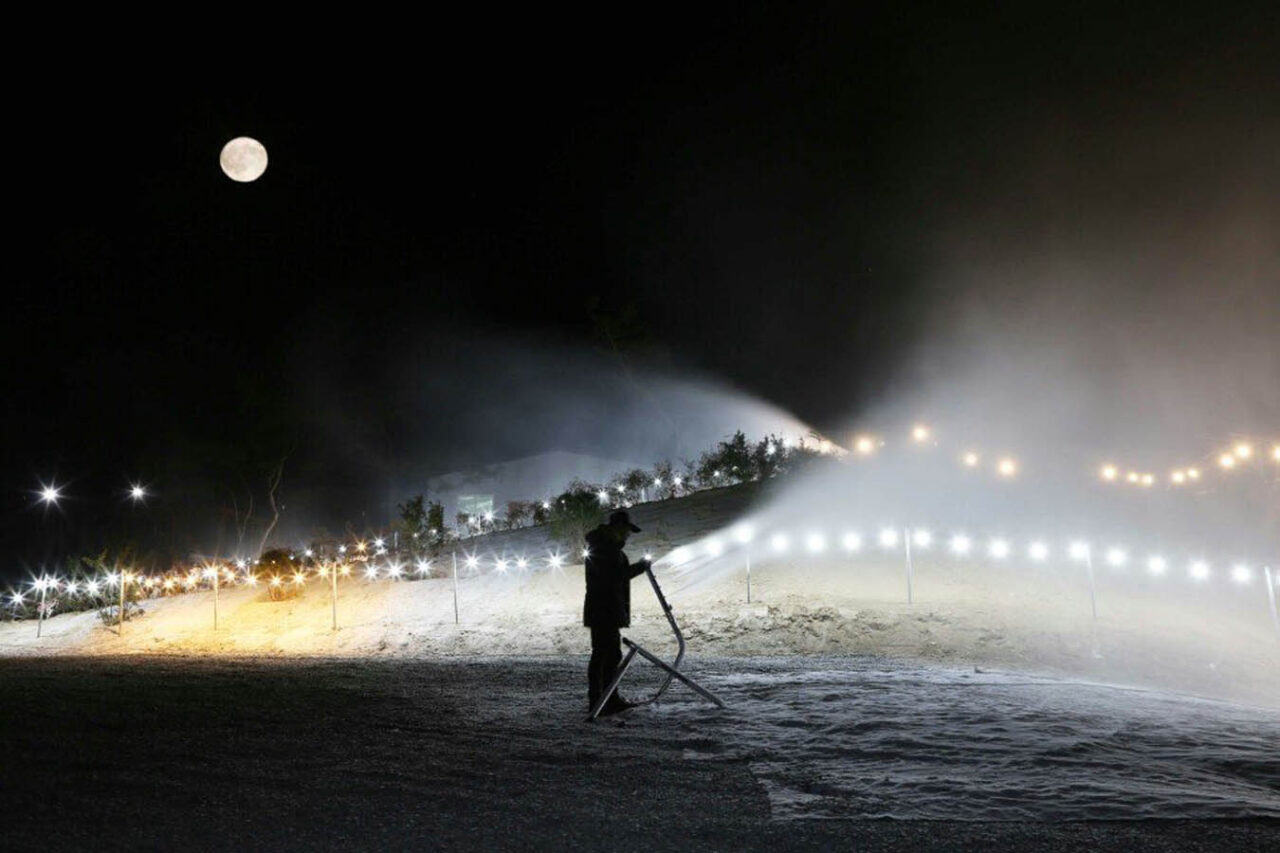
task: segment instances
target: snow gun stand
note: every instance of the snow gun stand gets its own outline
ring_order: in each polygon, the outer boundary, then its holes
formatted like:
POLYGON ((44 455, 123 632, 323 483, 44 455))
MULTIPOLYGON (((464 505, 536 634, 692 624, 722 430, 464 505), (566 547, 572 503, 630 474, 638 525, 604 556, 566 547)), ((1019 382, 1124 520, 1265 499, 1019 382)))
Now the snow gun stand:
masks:
POLYGON ((670 665, 628 638, 622 639, 628 650, 610 683, 591 710, 590 720, 596 719, 606 703, 614 694, 626 673, 638 654, 667 673, 666 678, 650 698, 634 703, 636 706, 656 703, 669 687, 673 679, 678 679, 705 699, 721 708, 726 706, 719 698, 679 670, 686 648, 684 637, 672 613, 671 607, 665 598, 651 568, 647 568, 646 573, 674 634, 678 645, 678 652, 670 665))

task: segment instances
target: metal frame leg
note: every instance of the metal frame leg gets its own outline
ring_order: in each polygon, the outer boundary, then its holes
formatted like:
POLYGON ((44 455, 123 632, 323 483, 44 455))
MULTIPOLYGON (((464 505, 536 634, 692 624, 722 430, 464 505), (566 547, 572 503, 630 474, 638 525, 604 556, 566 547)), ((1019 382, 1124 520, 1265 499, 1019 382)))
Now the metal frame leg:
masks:
MULTIPOLYGON (((606 703, 614 694, 627 670, 633 661, 638 647, 632 646, 618 667, 612 680, 592 708, 588 719, 595 720, 606 703)), ((628 642, 628 646, 633 645, 628 642)))

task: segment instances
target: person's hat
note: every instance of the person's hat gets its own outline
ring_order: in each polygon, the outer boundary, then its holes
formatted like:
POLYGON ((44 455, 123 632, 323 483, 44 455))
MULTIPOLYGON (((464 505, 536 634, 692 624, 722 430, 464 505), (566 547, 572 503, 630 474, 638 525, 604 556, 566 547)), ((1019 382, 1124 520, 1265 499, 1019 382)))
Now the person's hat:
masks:
POLYGON ((632 532, 640 532, 641 528, 632 523, 628 513, 624 510, 617 510, 610 514, 609 519, 609 526, 628 526, 632 532))

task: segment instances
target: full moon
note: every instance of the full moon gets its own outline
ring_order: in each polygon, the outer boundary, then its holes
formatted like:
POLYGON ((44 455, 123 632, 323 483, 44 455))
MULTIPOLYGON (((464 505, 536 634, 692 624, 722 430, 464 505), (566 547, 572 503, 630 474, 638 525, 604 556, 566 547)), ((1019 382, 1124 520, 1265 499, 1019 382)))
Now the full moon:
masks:
POLYGON ((237 137, 226 143, 220 153, 219 162, 222 170, 230 178, 238 182, 251 182, 259 178, 265 171, 268 161, 266 149, 261 143, 251 137, 237 137))

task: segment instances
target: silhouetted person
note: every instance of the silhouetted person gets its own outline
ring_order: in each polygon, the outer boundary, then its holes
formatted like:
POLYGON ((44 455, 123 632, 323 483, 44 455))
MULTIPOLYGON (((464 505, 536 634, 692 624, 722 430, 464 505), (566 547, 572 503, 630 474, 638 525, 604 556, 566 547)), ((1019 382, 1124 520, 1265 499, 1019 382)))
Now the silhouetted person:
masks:
MULTIPOLYGON (((627 511, 619 510, 612 513, 607 524, 599 525, 586 535, 587 553, 585 564, 586 590, 584 606, 584 625, 591 629, 592 654, 589 665, 589 710, 593 708, 610 683, 621 660, 620 629, 630 625, 630 581, 648 568, 650 564, 646 559, 631 565, 623 549, 631 533, 641 530, 631 522, 627 511)), ((601 715, 616 713, 632 706, 615 691, 601 711, 601 715)))

